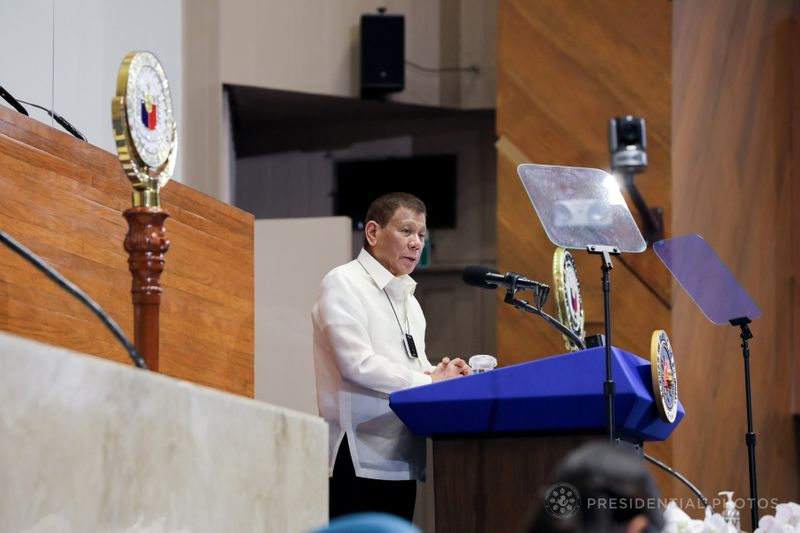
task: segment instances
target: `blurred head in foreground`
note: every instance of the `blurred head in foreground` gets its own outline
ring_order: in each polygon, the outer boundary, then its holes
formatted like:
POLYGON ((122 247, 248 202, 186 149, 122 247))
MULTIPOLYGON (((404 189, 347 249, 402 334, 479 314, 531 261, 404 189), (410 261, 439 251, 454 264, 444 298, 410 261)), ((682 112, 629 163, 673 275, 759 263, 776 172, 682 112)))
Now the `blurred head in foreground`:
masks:
POLYGON ((619 532, 623 533, 646 532, 659 532, 663 526, 663 518, 659 503, 659 493, 651 476, 643 463, 643 459, 630 450, 618 448, 604 441, 585 445, 568 455, 556 471, 553 483, 536 503, 533 518, 529 523, 527 531, 531 533, 548 532, 619 532))

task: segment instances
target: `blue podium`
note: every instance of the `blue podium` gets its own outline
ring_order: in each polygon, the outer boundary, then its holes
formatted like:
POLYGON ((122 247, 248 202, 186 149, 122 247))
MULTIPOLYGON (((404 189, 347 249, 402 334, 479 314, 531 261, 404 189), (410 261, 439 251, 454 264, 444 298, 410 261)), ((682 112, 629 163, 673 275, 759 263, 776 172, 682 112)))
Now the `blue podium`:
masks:
MULTIPOLYGON (((536 504, 555 466, 573 449, 591 440, 605 439, 606 418, 603 386, 605 379, 605 348, 599 347, 498 369, 485 373, 405 390, 390 395, 390 404, 393 410, 415 434, 431 437, 433 441, 437 531, 518 531, 525 518, 525 512, 536 504)), ((679 402, 676 421, 670 424, 659 417, 654 402, 649 361, 613 347, 612 366, 616 388, 615 405, 616 435, 625 440, 637 444, 667 439, 685 414, 679 402)))

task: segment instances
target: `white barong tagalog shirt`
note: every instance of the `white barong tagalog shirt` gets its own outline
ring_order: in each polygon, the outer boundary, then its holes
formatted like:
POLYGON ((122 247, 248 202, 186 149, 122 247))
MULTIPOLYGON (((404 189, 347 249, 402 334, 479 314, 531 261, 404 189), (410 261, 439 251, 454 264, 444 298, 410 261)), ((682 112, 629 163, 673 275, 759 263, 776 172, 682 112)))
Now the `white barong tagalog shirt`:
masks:
POLYGON ((334 269, 323 278, 312 314, 317 395, 320 414, 329 424, 330 474, 342 439, 346 433, 356 477, 389 480, 424 479, 425 457, 425 441, 411 433, 389 407, 388 394, 407 388, 431 383, 431 377, 423 373, 433 369, 425 354, 425 317, 413 294, 417 283, 408 275, 395 277, 363 248, 357 259, 334 269), (408 356, 403 343, 404 333, 410 330, 417 348, 418 358, 408 356))

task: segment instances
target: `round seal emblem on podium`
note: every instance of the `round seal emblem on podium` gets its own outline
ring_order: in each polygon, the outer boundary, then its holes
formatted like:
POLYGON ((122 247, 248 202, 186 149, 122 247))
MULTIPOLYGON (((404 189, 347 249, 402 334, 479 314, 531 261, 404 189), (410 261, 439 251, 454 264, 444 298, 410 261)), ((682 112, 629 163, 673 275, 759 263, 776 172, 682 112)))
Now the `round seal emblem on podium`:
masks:
MULTIPOLYGON (((567 249, 558 247, 555 252, 553 258, 553 273, 558 319, 565 325, 578 337, 583 340, 585 336, 584 324, 585 320, 579 281, 573 256, 567 249)), ((564 336, 566 348, 571 351, 576 351, 580 348, 572 343, 568 337, 564 336)))
POLYGON ((163 66, 151 52, 137 51, 128 53, 123 60, 118 73, 116 95, 112 100, 112 120, 118 157, 134 188, 134 206, 159 207, 158 192, 170 179, 174 170, 177 148, 177 131, 170 88, 163 66))
POLYGON ((651 338, 651 374, 655 404, 661 418, 670 423, 674 422, 677 416, 678 390, 676 370, 673 352, 667 333, 663 330, 655 330, 651 338))

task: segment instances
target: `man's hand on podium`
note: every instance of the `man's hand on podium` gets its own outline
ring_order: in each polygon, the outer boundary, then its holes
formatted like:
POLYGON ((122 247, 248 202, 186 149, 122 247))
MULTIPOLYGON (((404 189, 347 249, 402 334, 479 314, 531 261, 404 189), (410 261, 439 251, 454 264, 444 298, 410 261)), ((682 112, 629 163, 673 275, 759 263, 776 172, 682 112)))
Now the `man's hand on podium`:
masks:
POLYGON ((461 376, 467 376, 472 374, 472 371, 468 364, 461 358, 457 358, 452 360, 448 357, 444 357, 434 370, 426 372, 426 374, 430 375, 433 382, 435 382, 450 379, 461 376))

